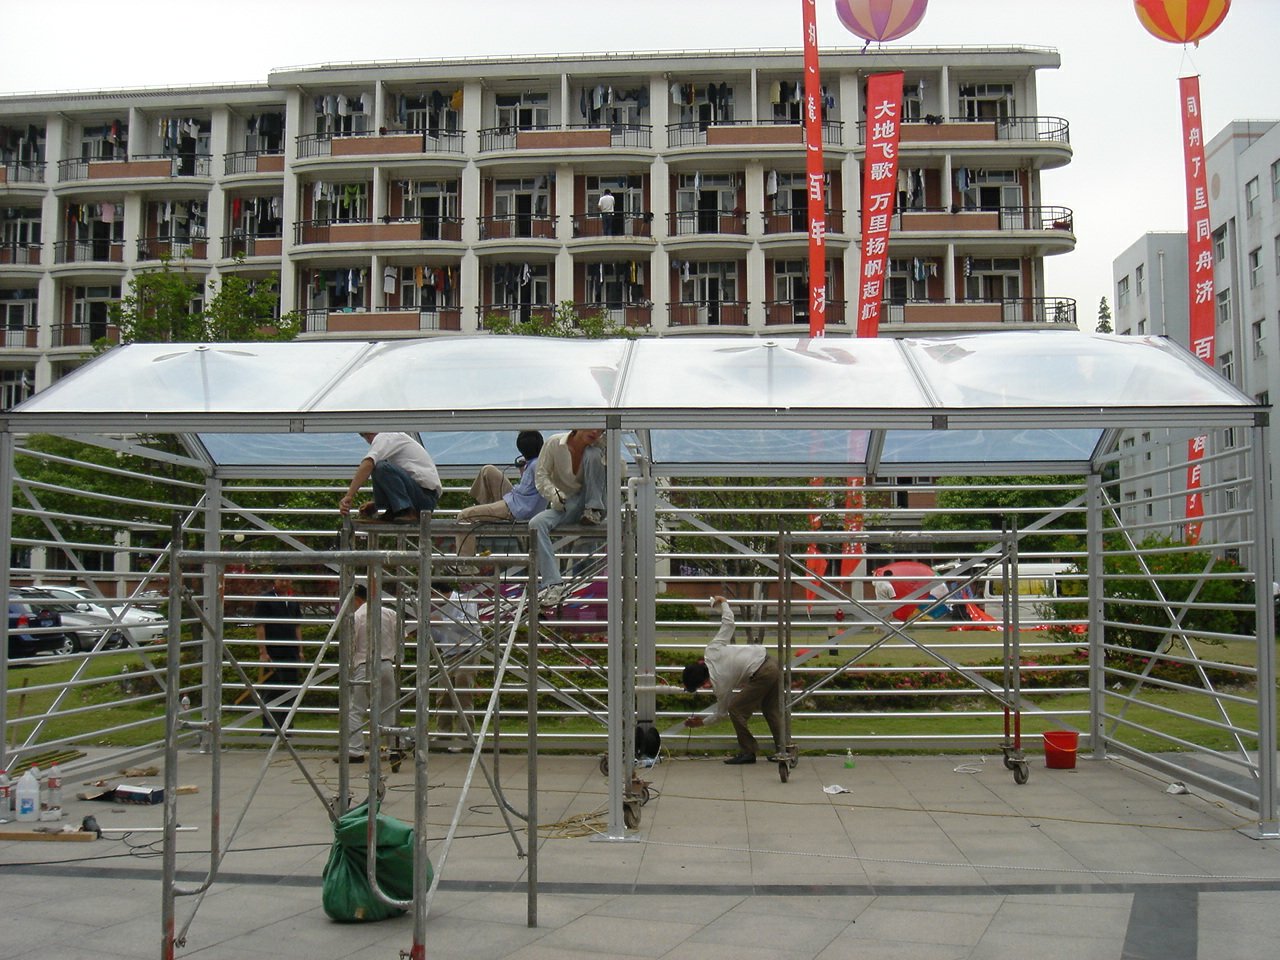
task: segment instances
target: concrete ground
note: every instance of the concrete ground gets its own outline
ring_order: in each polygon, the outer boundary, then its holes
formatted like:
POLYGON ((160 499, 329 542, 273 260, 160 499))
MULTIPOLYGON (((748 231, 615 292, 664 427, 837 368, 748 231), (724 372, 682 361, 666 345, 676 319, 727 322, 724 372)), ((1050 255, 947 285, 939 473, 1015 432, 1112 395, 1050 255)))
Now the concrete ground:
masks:
MULTIPOLYGON (((1237 829, 1253 822, 1249 813, 1194 794, 1168 794, 1165 783, 1120 762, 1082 759, 1075 770, 1051 770, 1033 755, 1029 783, 1019 786, 995 755, 863 757, 849 770, 840 756, 803 758, 784 785, 774 765, 724 766, 718 758, 666 760, 639 774, 651 783, 638 830, 625 841, 592 839, 604 826, 605 783, 594 757, 552 756, 540 760, 537 927, 529 927, 526 870, 482 777, 475 778, 427 920, 425 956, 434 960, 525 960, 626 957, 702 960, 960 960, 1119 960, 1251 960, 1273 954, 1280 939, 1280 841, 1251 839, 1237 829)), ((264 750, 232 750, 222 760, 224 836, 245 813, 217 880, 202 901, 178 899, 177 928, 187 939, 174 955, 209 960, 396 958, 413 946, 413 915, 367 924, 335 924, 321 907, 321 874, 333 835, 323 807, 297 765, 277 756, 247 810, 244 803, 264 769, 264 750)), ((163 957, 160 835, 136 830, 162 825, 162 808, 70 800, 67 823, 92 812, 107 834, 94 842, 0 842, 0 958, 36 956, 49 960, 163 957)), ((180 848, 180 880, 196 883, 208 858, 211 757, 184 752, 177 781, 200 789, 179 798, 180 848)), ((431 753, 429 831, 440 839, 454 811, 468 757, 431 753)), ((412 820, 412 772, 407 766, 389 776, 384 812, 412 820)), ((337 791, 337 769, 328 752, 304 754, 304 764, 325 796, 337 791)), ((525 808, 523 758, 504 755, 499 773, 515 808, 525 808)), ((68 780, 67 795, 86 788, 68 780)))

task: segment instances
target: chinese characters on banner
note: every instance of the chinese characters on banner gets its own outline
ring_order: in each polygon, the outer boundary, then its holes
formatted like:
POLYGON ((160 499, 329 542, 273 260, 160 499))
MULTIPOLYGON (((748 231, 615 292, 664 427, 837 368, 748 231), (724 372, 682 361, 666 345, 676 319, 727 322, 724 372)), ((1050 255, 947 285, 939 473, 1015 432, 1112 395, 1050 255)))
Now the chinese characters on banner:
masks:
POLYGON ((815 0, 802 0, 804 36, 804 133, 806 148, 806 179, 807 189, 809 289, 809 336, 816 338, 825 335, 826 288, 825 283, 825 239, 826 223, 824 185, 822 103, 816 21, 815 0))
MULTIPOLYGON (((1179 79, 1183 130, 1188 227, 1189 326, 1190 345, 1195 355, 1213 368, 1215 361, 1214 326, 1214 290, 1211 234, 1201 105, 1198 77, 1192 76, 1179 79)), ((1207 444, 1207 435, 1200 435, 1189 439, 1186 489, 1186 542, 1193 545, 1199 542, 1204 508, 1201 492, 1202 461, 1207 444)))
POLYGON ((896 191, 900 118, 903 87, 903 73, 873 74, 868 78, 866 100, 866 152, 863 165, 861 266, 858 287, 857 332, 858 337, 874 337, 878 335, 878 327, 887 273, 888 243, 896 191))

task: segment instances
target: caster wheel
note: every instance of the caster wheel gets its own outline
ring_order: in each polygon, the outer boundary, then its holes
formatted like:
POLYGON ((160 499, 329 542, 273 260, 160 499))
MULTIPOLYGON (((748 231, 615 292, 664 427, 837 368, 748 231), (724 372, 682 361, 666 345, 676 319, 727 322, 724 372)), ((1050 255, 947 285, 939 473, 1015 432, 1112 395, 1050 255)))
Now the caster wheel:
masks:
POLYGON ((639 804, 632 802, 628 802, 624 804, 624 825, 629 829, 638 829, 640 822, 640 815, 639 804))
POLYGON ((1014 782, 1019 785, 1027 784, 1029 777, 1029 770, 1027 762, 1023 761, 1015 764, 1013 768, 1014 782))
POLYGON ((788 782, 790 769, 790 764, 786 761, 780 761, 778 764, 778 769, 780 780, 783 783, 788 782))
POLYGON ((1017 762, 1014 760, 1006 753, 1003 759, 1003 762, 1006 769, 1015 770, 1017 766, 1017 762))
POLYGON ((598 764, 600 773, 607 777, 609 768, 608 759, 608 755, 602 755, 598 764))

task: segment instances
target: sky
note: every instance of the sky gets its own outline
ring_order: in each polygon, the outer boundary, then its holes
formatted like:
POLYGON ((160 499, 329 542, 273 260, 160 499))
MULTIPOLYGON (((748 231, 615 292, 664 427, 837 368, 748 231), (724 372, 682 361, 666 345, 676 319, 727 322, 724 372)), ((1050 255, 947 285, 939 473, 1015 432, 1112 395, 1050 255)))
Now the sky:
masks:
MULTIPOLYGON (((216 83, 263 83, 273 69, 300 65, 494 55, 644 51, 801 48, 803 0, 411 0, 364 0, 360 4, 327 0, 219 0, 193 4, 139 0, 59 0, 46 4, 4 0, 0 21, 7 42, 0 63, 0 93, 216 83)), ((1280 83, 1270 65, 1280 53, 1280 0, 1234 0, 1224 23, 1196 48, 1162 42, 1142 29, 1130 0, 933 0, 915 32, 884 47, 1033 45, 1058 50, 1061 68, 1039 72, 1039 115, 1067 118, 1074 155, 1070 165, 1042 173, 1042 203, 1073 208, 1077 247, 1072 253, 1046 258, 1046 295, 1076 298, 1080 327, 1094 329, 1100 297, 1111 299, 1111 261, 1147 231, 1185 230, 1186 221, 1177 78, 1199 73, 1206 131, 1212 136, 1234 119, 1280 119, 1280 83)), ((863 41, 846 31, 835 16, 833 0, 817 0, 819 42, 823 47, 862 48, 863 41)))

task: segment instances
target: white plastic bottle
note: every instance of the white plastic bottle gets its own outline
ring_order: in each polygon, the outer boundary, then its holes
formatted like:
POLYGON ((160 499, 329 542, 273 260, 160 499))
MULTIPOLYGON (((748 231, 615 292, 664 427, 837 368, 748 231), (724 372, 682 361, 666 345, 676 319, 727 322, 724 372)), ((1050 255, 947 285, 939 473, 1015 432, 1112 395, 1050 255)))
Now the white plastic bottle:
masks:
POLYGON ((62 779, 59 768, 55 762, 50 768, 47 775, 47 799, 46 804, 49 809, 62 807, 62 779))
POLYGON ((16 799, 16 820, 21 821, 37 821, 40 815, 39 784, 29 768, 19 780, 15 791, 16 799))
POLYGON ((11 786, 11 782, 5 769, 0 769, 0 816, 6 817, 12 808, 11 786))

